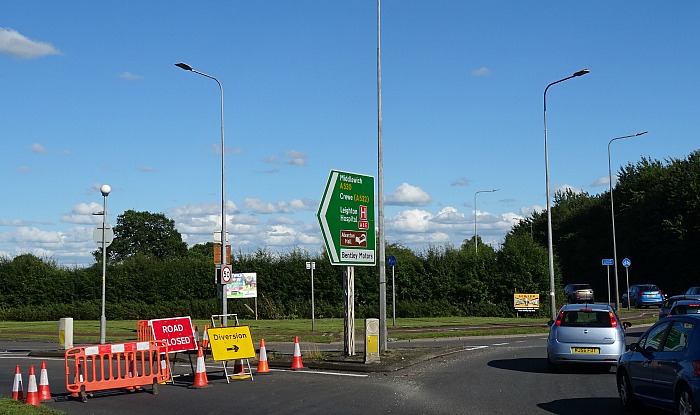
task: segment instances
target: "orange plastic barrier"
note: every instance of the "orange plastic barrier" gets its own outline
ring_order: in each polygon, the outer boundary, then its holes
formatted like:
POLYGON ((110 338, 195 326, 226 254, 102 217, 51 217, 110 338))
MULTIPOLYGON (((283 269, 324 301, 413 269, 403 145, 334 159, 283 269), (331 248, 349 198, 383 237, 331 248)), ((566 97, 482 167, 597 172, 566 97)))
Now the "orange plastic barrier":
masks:
POLYGON ((87 392, 125 388, 129 389, 142 386, 153 385, 153 393, 157 395, 157 385, 170 379, 169 366, 167 360, 168 350, 166 341, 141 342, 75 347, 66 351, 65 356, 66 386, 72 397, 80 397, 84 403, 87 399, 87 392))
POLYGON ((140 342, 156 340, 155 339, 152 328, 149 324, 149 320, 139 320, 137 323, 137 341, 140 342))

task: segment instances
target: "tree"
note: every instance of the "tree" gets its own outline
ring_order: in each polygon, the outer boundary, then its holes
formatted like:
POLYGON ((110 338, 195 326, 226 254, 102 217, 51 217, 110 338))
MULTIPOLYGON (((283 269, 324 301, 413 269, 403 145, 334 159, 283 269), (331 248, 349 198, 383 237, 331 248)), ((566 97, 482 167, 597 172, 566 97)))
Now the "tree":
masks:
MULTIPOLYGON (((108 259, 120 262, 137 255, 142 255, 150 258, 162 260, 182 257, 188 252, 186 243, 182 241, 182 236, 175 228, 173 219, 168 219, 163 213, 138 212, 129 210, 117 217, 117 224, 114 228, 114 240, 107 250, 108 259)), ((101 249, 92 253, 99 262, 101 258, 101 249)))

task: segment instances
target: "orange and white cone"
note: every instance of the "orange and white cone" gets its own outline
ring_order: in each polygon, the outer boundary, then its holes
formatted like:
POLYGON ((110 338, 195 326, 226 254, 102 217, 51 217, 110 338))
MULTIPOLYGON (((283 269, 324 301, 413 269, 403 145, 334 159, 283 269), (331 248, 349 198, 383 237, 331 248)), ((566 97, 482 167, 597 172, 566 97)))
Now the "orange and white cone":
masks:
POLYGON ((245 373, 244 363, 242 359, 239 359, 235 361, 233 371, 233 376, 237 376, 244 375, 245 373))
POLYGON ((260 346, 259 356, 257 370, 256 374, 270 374, 269 366, 266 353, 266 348, 264 339, 261 339, 260 346))
POLYGON ((36 378, 33 365, 31 365, 29 373, 28 388, 25 403, 29 405, 40 406, 40 401, 37 386, 36 378))
POLYGON ((194 378, 194 382, 191 388, 201 388, 208 387, 208 379, 206 373, 206 369, 204 357, 202 347, 198 347, 198 354, 197 359, 196 372, 194 378))
POLYGON ((298 336, 295 336, 294 350, 293 354, 292 363, 291 369, 295 370, 304 368, 302 361, 302 355, 301 355, 299 343, 298 336))
POLYGON ((209 343, 208 330, 209 326, 205 324, 202 339, 202 346, 205 350, 206 349, 209 347, 209 343))
POLYGON ((45 361, 42 361, 40 375, 39 388, 38 386, 39 397, 40 401, 49 401, 52 399, 51 396, 49 384, 48 379, 48 375, 46 367, 45 361))
POLYGON ((198 348, 199 346, 199 336, 198 327, 196 326, 194 326, 193 340, 194 340, 195 347, 198 348))
POLYGON ((23 389, 22 378, 19 365, 17 365, 13 381, 12 399, 18 401, 22 401, 24 398, 23 393, 23 389))

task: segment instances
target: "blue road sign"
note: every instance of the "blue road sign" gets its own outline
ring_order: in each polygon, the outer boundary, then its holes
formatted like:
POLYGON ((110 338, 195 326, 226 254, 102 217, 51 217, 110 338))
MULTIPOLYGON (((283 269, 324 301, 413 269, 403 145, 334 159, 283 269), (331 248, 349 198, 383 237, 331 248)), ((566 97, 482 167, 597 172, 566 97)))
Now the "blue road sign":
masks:
POLYGON ((631 260, 628 258, 624 258, 622 261, 622 265, 625 267, 627 267, 631 266, 631 260))
POLYGON ((602 259, 602 265, 605 266, 613 266, 614 264, 614 259, 602 259))
POLYGON ((396 265, 396 257, 392 255, 388 257, 387 260, 388 265, 393 267, 394 266, 396 265))

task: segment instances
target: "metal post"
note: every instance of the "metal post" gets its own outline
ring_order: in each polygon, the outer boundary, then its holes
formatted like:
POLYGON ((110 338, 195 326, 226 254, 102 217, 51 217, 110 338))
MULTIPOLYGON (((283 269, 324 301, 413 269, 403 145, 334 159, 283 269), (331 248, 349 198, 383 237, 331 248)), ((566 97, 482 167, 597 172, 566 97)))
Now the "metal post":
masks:
POLYGON ((378 250, 379 276, 379 308, 380 342, 380 353, 386 352, 388 344, 387 335, 388 334, 386 320, 386 275, 385 252, 384 208, 384 181, 383 158, 382 125, 382 108, 381 85, 381 21, 381 0, 377 0, 377 90, 378 112, 378 232, 379 246, 378 250))
MULTIPOLYGON (((188 64, 180 62, 181 63, 174 64, 184 70, 190 71, 211 79, 217 82, 220 92, 221 128, 221 214, 222 218, 221 229, 221 268, 223 273, 223 268, 227 265, 226 250, 226 203, 225 180, 225 149, 224 126, 224 92, 221 82, 215 77, 194 69, 188 64)), ((227 299, 225 286, 221 284, 220 289, 222 296, 222 326, 227 327, 227 299)))
POLYGON ((607 272, 607 282, 608 296, 608 300, 607 304, 610 305, 611 301, 611 296, 610 277, 610 266, 606 266, 607 272))
MULTIPOLYGON (((618 275, 616 240, 614 205, 613 191, 612 180, 610 148, 613 141, 639 136, 648 133, 645 131, 636 134, 618 137, 610 140, 607 147, 608 153, 609 181, 609 187, 611 202, 611 210, 612 232, 613 248, 614 270, 615 282, 616 310, 620 310, 620 303, 618 275)), ((629 304, 629 293, 628 295, 628 306, 629 304)))
POLYGON ((107 197, 112 189, 109 185, 103 185, 100 190, 103 196, 102 228, 102 301, 100 325, 100 344, 106 344, 106 243, 105 239, 106 217, 107 213, 106 204, 107 197))
POLYGON ((306 269, 310 269, 311 275, 311 308, 312 326, 311 330, 314 331, 315 327, 315 311, 314 306, 315 302, 314 295, 314 276, 315 262, 306 262, 306 269))
POLYGON ((395 328, 396 322, 396 308, 395 279, 395 268, 396 267, 392 266, 392 298, 393 318, 393 325, 395 328))
POLYGON ((545 168, 546 180, 546 198, 548 242, 548 256, 550 283, 550 318, 555 321, 557 309, 556 311, 555 287, 554 268, 552 232, 551 208, 550 199, 549 166, 548 149, 547 125, 546 118, 546 95, 548 90, 551 86, 575 77, 584 75, 590 72, 589 69, 583 69, 570 76, 548 84, 544 91, 543 103, 544 127, 545 168))

